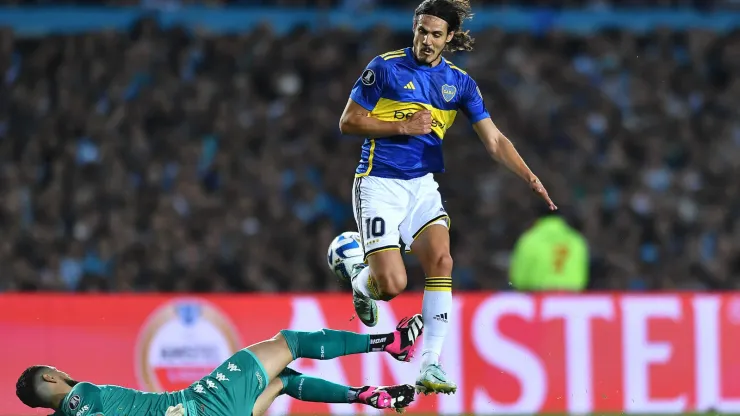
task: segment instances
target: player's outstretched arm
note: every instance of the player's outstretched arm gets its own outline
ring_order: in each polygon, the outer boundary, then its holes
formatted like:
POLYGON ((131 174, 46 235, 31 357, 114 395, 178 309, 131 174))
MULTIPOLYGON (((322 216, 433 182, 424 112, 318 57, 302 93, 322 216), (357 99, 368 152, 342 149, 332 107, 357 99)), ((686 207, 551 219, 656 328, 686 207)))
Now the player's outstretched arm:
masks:
POLYGON ((490 118, 485 118, 473 124, 473 127, 489 154, 497 161, 503 164, 510 170, 526 181, 530 186, 534 192, 538 194, 549 206, 550 210, 556 210, 557 208, 549 196, 546 190, 540 181, 527 165, 508 138, 497 128, 490 118))
POLYGON ((385 121, 372 117, 368 111, 352 99, 350 97, 340 119, 339 127, 342 134, 361 136, 369 138, 375 138, 402 135, 421 135, 431 133, 431 112, 426 110, 420 111, 412 115, 408 120, 400 121, 385 121))

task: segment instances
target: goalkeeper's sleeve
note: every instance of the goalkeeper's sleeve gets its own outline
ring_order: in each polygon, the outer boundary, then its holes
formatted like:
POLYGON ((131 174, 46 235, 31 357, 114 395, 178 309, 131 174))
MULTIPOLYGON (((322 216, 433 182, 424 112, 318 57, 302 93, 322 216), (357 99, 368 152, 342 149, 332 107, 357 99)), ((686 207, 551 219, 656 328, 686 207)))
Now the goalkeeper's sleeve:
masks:
POLYGON ((178 404, 177 406, 170 406, 167 410, 165 414, 165 416, 186 416, 186 412, 185 409, 182 404, 178 404))

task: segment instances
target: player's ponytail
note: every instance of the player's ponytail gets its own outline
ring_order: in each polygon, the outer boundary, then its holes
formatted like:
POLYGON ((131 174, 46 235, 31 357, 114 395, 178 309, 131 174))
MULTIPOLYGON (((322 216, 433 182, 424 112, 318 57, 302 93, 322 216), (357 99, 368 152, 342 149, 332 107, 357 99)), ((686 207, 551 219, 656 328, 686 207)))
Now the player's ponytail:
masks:
POLYGON ((455 32, 451 41, 447 43, 445 50, 450 52, 461 51, 469 51, 473 49, 474 39, 469 35, 469 31, 464 31, 462 26, 465 20, 472 19, 473 15, 469 0, 424 0, 415 11, 415 19, 420 15, 431 15, 446 21, 449 27, 449 31, 455 32))
POLYGON ((450 42, 446 44, 445 50, 450 52, 461 51, 472 51, 475 39, 470 36, 468 31, 463 31, 459 30, 454 33, 453 37, 450 42))

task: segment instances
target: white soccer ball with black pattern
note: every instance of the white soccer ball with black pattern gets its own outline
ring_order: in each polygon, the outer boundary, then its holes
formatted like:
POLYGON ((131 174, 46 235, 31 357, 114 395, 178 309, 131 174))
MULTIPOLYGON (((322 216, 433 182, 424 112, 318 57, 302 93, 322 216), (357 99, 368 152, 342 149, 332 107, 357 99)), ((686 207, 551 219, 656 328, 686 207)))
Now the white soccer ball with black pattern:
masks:
POLYGON ((329 246, 327 256, 328 266, 333 273, 342 280, 347 281, 351 281, 351 274, 356 265, 364 263, 364 251, 362 245, 360 234, 356 232, 352 232, 348 231, 341 234, 334 239, 329 246))

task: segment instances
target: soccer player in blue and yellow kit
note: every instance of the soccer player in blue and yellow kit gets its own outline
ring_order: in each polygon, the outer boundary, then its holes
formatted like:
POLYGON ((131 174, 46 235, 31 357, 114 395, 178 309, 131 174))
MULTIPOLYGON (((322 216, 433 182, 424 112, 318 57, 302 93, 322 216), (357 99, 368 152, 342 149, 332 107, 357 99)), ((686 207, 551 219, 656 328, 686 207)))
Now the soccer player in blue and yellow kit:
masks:
POLYGON ((210 374, 183 390, 169 393, 149 393, 113 385, 97 385, 86 382, 77 382, 65 373, 49 366, 31 366, 22 373, 16 385, 16 394, 23 403, 32 408, 40 407, 55 410, 54 416, 224 416, 245 415, 262 416, 277 395, 286 394, 303 401, 318 401, 330 403, 362 403, 379 409, 407 407, 414 400, 414 387, 410 385, 383 387, 368 386, 352 388, 305 376, 286 367, 289 363, 299 357, 324 360, 346 355, 385 351, 400 361, 410 361, 414 354, 415 344, 423 331, 421 315, 401 320, 393 333, 371 335, 325 329, 313 332, 283 330, 273 338, 240 350, 210 374))
POLYGON ((378 320, 376 300, 389 300, 401 293, 407 285, 406 271, 400 252, 399 239, 418 257, 426 276, 422 313, 427 330, 424 343, 422 364, 416 384, 418 391, 452 393, 458 388, 439 365, 439 358, 451 315, 452 262, 449 239, 449 217, 443 205, 433 173, 444 172, 442 142, 460 110, 466 115, 489 154, 523 179, 553 210, 557 209, 542 184, 524 162, 512 144, 493 124, 475 81, 465 72, 441 56, 443 51, 472 50, 473 39, 462 28, 462 23, 472 15, 468 0, 425 0, 415 10, 413 22, 413 47, 378 55, 367 66, 355 84, 340 121, 341 133, 366 137, 353 188, 355 217, 363 242, 367 267, 356 268, 352 279, 354 307, 364 325, 374 326, 378 320))

